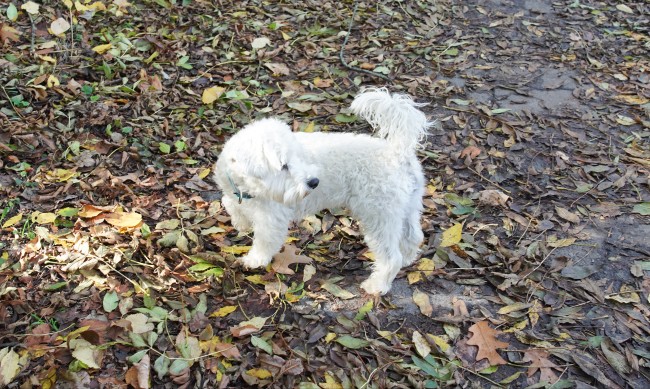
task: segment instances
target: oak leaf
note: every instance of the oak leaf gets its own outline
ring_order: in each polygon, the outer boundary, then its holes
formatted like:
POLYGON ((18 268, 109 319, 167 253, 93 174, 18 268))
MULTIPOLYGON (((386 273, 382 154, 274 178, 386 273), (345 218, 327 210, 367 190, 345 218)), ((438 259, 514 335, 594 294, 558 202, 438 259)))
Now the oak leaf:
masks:
POLYGON ((538 349, 532 349, 524 351, 523 362, 531 362, 531 364, 528 368, 527 372, 528 378, 535 374, 539 370, 540 372, 540 382, 545 382, 552 383, 556 382, 558 378, 552 369, 558 369, 558 366, 548 359, 549 354, 546 350, 538 349))
POLYGON ((490 328, 487 321, 481 321, 471 326, 469 330, 473 335, 467 342, 468 345, 473 345, 478 347, 478 351, 476 359, 477 361, 487 358, 491 366, 498 365, 502 365, 508 363, 498 354, 497 349, 506 348, 510 344, 500 341, 495 337, 502 332, 490 328))
POLYGON ((271 268, 276 272, 281 274, 292 275, 296 273, 289 266, 300 263, 306 264, 312 262, 311 258, 303 255, 295 254, 299 250, 292 244, 286 244, 283 251, 275 255, 272 263, 271 268))

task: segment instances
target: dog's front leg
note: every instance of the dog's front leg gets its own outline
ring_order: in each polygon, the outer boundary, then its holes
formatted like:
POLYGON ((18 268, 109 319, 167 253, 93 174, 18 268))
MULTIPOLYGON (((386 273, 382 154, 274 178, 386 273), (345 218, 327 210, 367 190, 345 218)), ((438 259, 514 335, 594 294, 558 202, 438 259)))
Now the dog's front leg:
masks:
MULTIPOLYGON (((242 261, 244 265, 249 268, 255 268, 265 266, 271 262, 273 255, 279 252, 286 239, 289 225, 291 221, 291 217, 286 210, 275 212, 256 212, 253 218, 253 226, 254 234, 252 247, 248 254, 243 257, 242 261)), ((270 209, 265 211, 271 211, 270 209)))

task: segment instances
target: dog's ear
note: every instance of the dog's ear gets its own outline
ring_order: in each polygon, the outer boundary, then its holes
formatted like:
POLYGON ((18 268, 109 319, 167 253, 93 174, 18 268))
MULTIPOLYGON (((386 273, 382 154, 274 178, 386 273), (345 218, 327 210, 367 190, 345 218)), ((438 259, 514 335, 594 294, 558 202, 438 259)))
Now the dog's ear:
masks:
POLYGON ((265 143, 263 146, 263 153, 268 165, 274 170, 278 171, 282 170, 282 166, 286 164, 286 158, 287 152, 286 147, 284 147, 279 143, 265 143))

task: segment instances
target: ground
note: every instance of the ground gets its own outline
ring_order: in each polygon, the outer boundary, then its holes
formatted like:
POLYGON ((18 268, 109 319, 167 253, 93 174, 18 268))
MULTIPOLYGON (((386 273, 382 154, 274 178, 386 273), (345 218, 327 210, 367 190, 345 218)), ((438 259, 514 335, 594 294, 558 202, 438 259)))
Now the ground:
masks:
POLYGON ((24 2, 11 0, 0 5, 0 228, 0 386, 27 388, 199 387, 402 388, 465 387, 642 388, 650 386, 650 187, 650 59, 650 4, 642 1, 446 1, 281 1, 125 0, 24 2), (420 153, 428 180, 423 225, 426 236, 421 260, 400 273, 390 294, 376 299, 358 290, 372 262, 356 223, 341 210, 325 211, 292 228, 291 240, 269 269, 247 271, 233 263, 248 247, 251 238, 232 229, 210 173, 223 142, 252 119, 274 114, 299 131, 370 131, 346 109, 361 86, 384 85, 429 104, 424 110, 436 122, 420 153))

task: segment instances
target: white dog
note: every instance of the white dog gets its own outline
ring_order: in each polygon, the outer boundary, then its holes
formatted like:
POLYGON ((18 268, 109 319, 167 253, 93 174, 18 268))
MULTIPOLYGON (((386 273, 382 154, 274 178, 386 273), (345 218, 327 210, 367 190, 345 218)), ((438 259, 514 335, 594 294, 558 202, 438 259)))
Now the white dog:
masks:
POLYGON ((360 223, 368 246, 376 258, 373 273, 360 285, 368 294, 386 294, 399 270, 415 261, 423 238, 420 223, 424 178, 421 166, 416 156, 416 149, 431 124, 417 107, 421 105, 416 103, 407 95, 391 94, 384 89, 369 89, 357 96, 351 106, 352 111, 369 122, 378 132, 379 137, 348 133, 293 133, 288 125, 276 119, 264 119, 253 122, 234 135, 225 145, 215 166, 216 181, 223 192, 222 202, 231 217, 233 225, 240 231, 254 230, 252 249, 241 259, 246 267, 253 268, 267 265, 281 248, 286 239, 290 223, 327 208, 346 207, 360 223))

